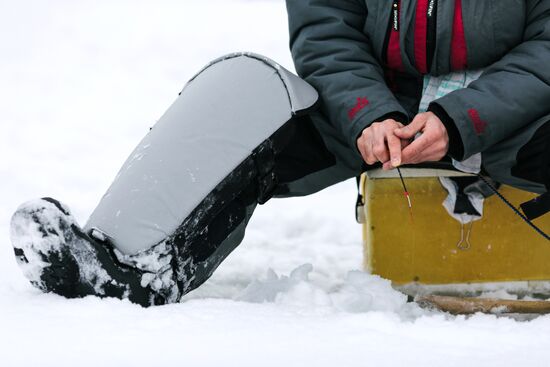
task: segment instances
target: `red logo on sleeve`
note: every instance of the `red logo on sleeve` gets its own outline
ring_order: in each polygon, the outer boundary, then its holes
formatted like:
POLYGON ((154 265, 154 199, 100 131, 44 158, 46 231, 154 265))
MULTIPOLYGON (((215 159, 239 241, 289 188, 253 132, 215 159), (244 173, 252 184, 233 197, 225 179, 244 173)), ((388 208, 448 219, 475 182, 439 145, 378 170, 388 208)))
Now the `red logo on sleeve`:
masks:
POLYGON ((357 114, 357 113, 367 106, 369 103, 368 99, 365 97, 358 97, 357 100, 356 104, 353 108, 348 111, 348 117, 351 121, 357 114))
POLYGON ((468 109, 468 114, 470 118, 473 123, 476 134, 479 135, 484 133, 487 126, 487 123, 481 119, 477 110, 475 109, 468 109))

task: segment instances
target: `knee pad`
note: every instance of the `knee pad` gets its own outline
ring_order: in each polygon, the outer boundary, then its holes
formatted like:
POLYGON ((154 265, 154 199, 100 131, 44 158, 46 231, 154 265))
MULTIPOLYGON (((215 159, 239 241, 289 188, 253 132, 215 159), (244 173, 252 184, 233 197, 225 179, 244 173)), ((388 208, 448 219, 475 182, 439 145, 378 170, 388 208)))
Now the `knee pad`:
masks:
MULTIPOLYGON (((192 253, 196 263, 212 258, 223 247, 234 247, 244 233, 244 227, 257 203, 263 203, 271 196, 277 181, 273 168, 276 155, 288 141, 290 135, 280 132, 297 121, 317 104, 318 95, 314 88, 268 58, 250 53, 236 53, 219 58, 205 67, 188 82, 176 100, 138 145, 123 165, 113 182, 91 215, 84 229, 94 237, 108 241, 125 256, 139 254, 168 239, 175 245, 175 252, 192 253), (234 233, 235 240, 227 239, 234 233)), ((189 266, 189 256, 180 253, 181 267, 189 266)))

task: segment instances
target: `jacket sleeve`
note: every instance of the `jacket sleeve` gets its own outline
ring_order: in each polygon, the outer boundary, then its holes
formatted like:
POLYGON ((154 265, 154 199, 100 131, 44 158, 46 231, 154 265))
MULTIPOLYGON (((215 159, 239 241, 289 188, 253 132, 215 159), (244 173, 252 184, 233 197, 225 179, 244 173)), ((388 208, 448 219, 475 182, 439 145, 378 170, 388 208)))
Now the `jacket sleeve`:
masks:
POLYGON ((315 87, 319 93, 322 111, 342 134, 352 148, 356 150, 356 139, 367 126, 385 116, 391 116, 404 122, 408 119, 406 113, 387 86, 384 80, 382 68, 374 56, 368 36, 363 30, 367 15, 367 10, 364 0, 286 0, 289 21, 290 35, 290 47, 298 75, 315 87))
POLYGON ((523 42, 511 50, 501 59, 487 68, 479 79, 466 88, 455 91, 435 101, 431 109, 443 108, 458 130, 463 144, 462 156, 453 158, 461 160, 483 151, 498 142, 512 135, 520 128, 550 113, 550 0, 527 0, 527 21, 523 37, 523 42))

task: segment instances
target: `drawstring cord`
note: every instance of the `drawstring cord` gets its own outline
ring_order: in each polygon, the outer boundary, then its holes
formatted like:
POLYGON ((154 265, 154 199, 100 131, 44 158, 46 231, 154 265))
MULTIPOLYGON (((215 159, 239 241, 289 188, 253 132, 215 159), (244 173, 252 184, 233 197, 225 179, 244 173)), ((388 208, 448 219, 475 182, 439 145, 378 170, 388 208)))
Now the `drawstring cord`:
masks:
POLYGON ((479 178, 499 197, 508 207, 514 211, 514 213, 518 216, 544 238, 547 240, 550 240, 550 236, 537 226, 522 213, 502 195, 488 180, 481 175, 477 174, 478 178, 479 178))

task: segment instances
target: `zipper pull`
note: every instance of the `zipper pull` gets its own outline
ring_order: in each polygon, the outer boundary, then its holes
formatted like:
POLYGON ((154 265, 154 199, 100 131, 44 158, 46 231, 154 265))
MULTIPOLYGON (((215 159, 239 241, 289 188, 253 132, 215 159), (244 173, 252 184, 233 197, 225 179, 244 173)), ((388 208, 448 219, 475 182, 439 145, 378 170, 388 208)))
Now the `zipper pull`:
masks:
POLYGON ((392 27, 394 31, 398 32, 399 30, 399 0, 395 0, 393 1, 392 10, 392 27))

